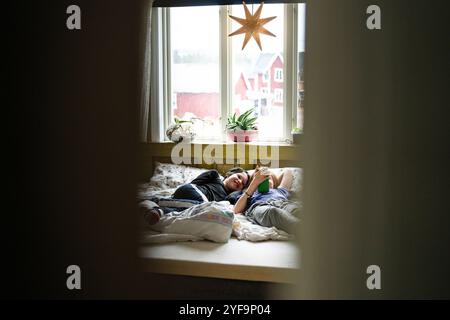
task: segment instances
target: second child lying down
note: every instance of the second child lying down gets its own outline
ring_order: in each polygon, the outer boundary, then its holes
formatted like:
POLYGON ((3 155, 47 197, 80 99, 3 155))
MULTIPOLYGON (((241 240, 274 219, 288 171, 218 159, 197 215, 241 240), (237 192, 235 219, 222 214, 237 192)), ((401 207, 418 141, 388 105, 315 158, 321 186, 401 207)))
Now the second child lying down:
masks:
POLYGON ((258 168, 255 173, 247 189, 240 196, 235 205, 234 210, 234 214, 243 214, 256 223, 266 227, 275 227, 293 234, 299 221, 300 207, 299 203, 288 200, 291 192, 287 191, 291 188, 293 180, 292 170, 286 169, 278 177, 267 168, 258 168), (269 192, 258 192, 258 185, 269 178, 269 192))

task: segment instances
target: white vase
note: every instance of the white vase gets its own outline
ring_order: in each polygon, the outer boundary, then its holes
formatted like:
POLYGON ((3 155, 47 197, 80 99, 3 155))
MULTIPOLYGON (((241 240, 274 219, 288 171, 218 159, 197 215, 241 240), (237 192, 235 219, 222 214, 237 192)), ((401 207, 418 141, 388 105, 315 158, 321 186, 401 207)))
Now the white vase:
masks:
POLYGON ((183 142, 181 141, 187 142, 191 141, 195 138, 196 134, 193 130, 192 126, 191 125, 186 123, 181 123, 183 124, 173 124, 168 127, 166 131, 166 135, 169 139, 170 140, 176 143, 183 142))

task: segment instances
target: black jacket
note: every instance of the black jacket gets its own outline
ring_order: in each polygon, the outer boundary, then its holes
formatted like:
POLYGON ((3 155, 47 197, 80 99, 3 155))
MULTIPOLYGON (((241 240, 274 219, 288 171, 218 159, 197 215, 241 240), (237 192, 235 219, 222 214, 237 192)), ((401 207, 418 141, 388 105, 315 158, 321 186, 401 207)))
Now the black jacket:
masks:
POLYGON ((221 201, 225 200, 228 195, 222 180, 219 174, 216 170, 211 170, 201 174, 191 182, 191 183, 196 185, 201 192, 207 197, 208 201, 221 201))

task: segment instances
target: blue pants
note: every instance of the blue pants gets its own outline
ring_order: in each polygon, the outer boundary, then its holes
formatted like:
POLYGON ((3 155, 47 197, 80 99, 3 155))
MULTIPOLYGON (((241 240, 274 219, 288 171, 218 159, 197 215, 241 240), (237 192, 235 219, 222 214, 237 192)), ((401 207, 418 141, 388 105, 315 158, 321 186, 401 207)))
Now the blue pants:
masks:
POLYGON ((296 227, 300 221, 299 214, 300 216, 301 206, 297 203, 286 200, 276 200, 267 202, 254 204, 246 211, 245 215, 258 224, 267 227, 275 227, 290 233, 295 233, 296 227))

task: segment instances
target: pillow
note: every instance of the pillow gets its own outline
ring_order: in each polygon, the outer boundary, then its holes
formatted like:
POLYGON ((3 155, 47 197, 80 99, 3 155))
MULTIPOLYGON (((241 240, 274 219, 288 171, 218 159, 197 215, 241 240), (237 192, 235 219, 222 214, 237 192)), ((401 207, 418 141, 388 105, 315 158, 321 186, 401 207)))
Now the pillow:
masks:
POLYGON ((204 172, 208 171, 208 169, 204 169, 174 164, 155 162, 155 169, 153 175, 149 181, 148 186, 155 190, 160 190, 164 189, 175 188, 182 184, 187 183, 191 181, 199 175, 204 172))
MULTIPOLYGON (((291 170, 293 174, 293 181, 291 189, 289 191, 296 193, 302 191, 303 172, 303 168, 293 167, 288 167, 284 168, 268 168, 278 176, 279 175, 280 175, 283 169, 291 169, 291 170)), ((251 178, 256 170, 247 170, 251 178)))

